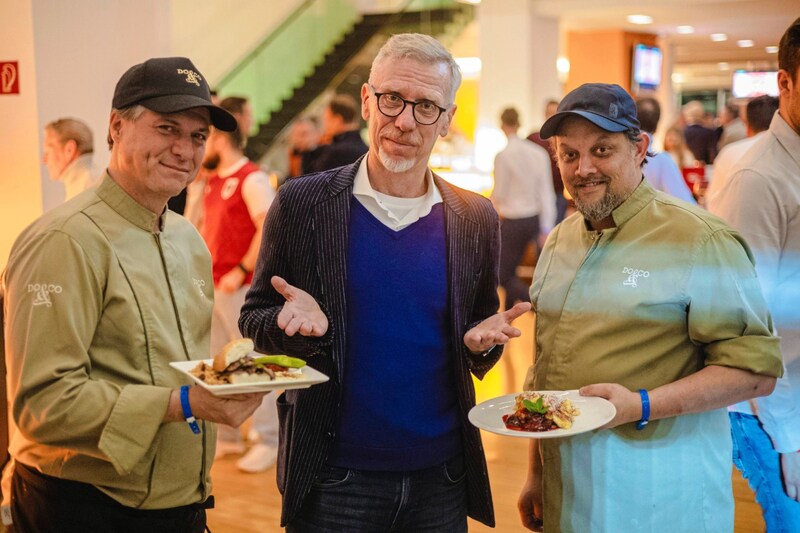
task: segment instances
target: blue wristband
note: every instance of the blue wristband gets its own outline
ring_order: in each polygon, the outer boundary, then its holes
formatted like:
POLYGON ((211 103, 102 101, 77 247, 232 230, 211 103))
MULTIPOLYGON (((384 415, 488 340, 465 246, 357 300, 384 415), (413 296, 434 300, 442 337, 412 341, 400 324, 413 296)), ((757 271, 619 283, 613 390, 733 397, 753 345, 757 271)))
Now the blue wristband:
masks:
POLYGON ((640 421, 636 425, 636 430, 642 430, 646 427, 649 422, 650 414, 650 404, 648 392, 644 389, 640 389, 639 392, 641 398, 642 406, 642 415, 640 421))
POLYGON ((201 432, 198 423, 191 410, 188 397, 189 389, 189 385, 185 385, 180 388, 180 400, 183 413, 185 419, 194 434, 200 434, 201 432))

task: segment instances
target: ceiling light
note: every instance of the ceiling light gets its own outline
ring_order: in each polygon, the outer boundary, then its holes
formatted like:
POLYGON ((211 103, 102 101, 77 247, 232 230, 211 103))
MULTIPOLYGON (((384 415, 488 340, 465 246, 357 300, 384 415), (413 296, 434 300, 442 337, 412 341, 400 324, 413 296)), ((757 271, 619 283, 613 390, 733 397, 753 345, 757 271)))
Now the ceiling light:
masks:
POLYGON ((737 41, 737 45, 742 48, 746 48, 753 47, 755 43, 751 40, 747 39, 748 40, 739 40, 737 41))
POLYGON ((729 70, 729 64, 726 62, 719 62, 718 65, 718 69, 724 71, 729 70))
POLYGON ((649 16, 645 15, 637 14, 629 15, 626 17, 627 21, 633 24, 642 25, 650 24, 653 22, 653 18, 649 16))
POLYGON ((774 54, 778 53, 779 49, 779 47, 777 46, 766 46, 765 49, 766 53, 773 54, 774 54))
POLYGON ((692 26, 688 25, 677 26, 676 30, 678 34, 693 34, 695 30, 696 29, 692 26))
POLYGON ((725 33, 714 33, 710 35, 710 39, 715 42, 720 42, 725 41, 729 38, 728 37, 725 33))
POLYGON ((671 75, 671 79, 673 83, 679 84, 683 83, 684 79, 684 78, 683 74, 677 72, 673 72, 671 75))

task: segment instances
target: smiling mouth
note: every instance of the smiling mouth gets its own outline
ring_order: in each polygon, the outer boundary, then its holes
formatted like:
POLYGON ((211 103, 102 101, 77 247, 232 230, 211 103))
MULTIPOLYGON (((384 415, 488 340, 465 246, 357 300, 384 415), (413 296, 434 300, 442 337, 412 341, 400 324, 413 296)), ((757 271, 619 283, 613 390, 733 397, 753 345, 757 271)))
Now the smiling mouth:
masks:
POLYGON ((168 164, 162 163, 162 165, 173 171, 185 173, 190 173, 191 169, 184 168, 180 167, 176 167, 168 164))
POLYGON ((576 183, 576 187, 581 188, 592 187, 601 185, 606 183, 606 182, 602 180, 597 180, 599 181, 588 181, 577 184, 576 183))

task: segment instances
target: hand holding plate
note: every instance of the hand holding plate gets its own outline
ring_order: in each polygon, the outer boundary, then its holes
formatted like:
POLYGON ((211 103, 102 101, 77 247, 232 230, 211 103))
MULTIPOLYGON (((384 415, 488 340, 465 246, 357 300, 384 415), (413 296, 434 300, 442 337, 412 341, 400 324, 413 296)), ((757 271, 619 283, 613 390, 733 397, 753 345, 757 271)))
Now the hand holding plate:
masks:
POLYGON ((595 396, 603 398, 614 404, 616 411, 615 417, 600 429, 612 428, 627 423, 635 422, 641 419, 642 411, 642 405, 640 395, 636 392, 631 391, 619 384, 605 383, 583 386, 579 391, 581 396, 595 396))

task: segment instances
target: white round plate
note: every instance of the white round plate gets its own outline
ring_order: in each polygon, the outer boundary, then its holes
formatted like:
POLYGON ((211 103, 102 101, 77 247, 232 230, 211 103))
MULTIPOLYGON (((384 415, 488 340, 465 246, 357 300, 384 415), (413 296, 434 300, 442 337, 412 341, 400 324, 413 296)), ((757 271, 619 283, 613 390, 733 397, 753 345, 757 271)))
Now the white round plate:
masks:
POLYGON ((593 430, 602 426, 614 418, 616 410, 613 404, 607 400, 599 397, 580 396, 577 390, 568 391, 538 391, 554 395, 570 400, 572 404, 580 410, 580 414, 574 417, 572 428, 566 429, 557 429, 540 432, 535 432, 511 430, 506 427, 502 419, 503 415, 512 414, 514 410, 515 398, 519 393, 505 395, 482 402, 471 409, 468 416, 471 423, 477 427, 497 434, 514 437, 543 439, 568 437, 593 430))

